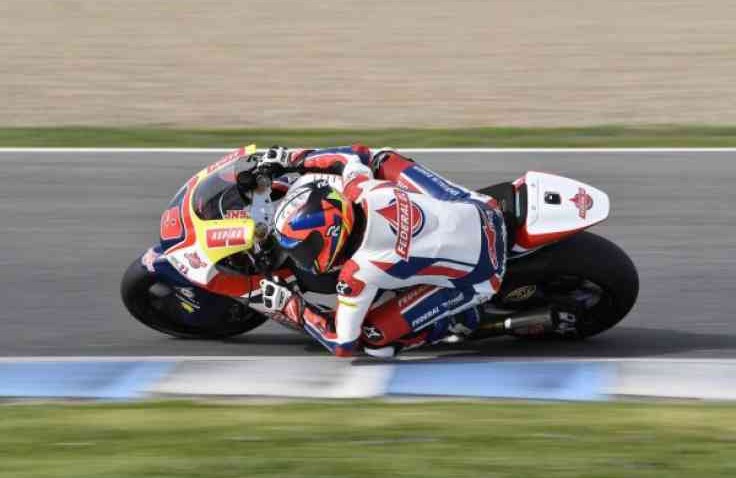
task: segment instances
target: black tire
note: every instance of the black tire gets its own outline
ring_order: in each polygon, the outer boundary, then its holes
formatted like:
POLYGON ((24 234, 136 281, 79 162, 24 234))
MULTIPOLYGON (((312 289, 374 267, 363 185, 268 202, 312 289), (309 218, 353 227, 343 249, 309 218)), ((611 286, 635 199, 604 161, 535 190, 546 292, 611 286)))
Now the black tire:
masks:
MULTIPOLYGON (((566 240, 548 247, 526 258, 520 258, 518 266, 511 261, 508 268, 507 277, 500 293, 502 297, 524 286, 534 284, 541 288, 548 287, 560 278, 574 278, 594 284, 601 290, 601 299, 587 311, 588 319, 582 323, 577 324, 577 338, 589 337, 600 333, 616 325, 629 313, 636 301, 639 289, 639 279, 635 265, 624 251, 611 241, 589 232, 583 232, 566 240)), ((559 337, 558 334, 544 337, 559 337)))
POLYGON ((125 273, 121 282, 121 295, 123 303, 132 316, 145 325, 160 332, 179 338, 196 339, 221 339, 231 337, 245 333, 263 324, 268 318, 232 299, 225 297, 218 297, 224 305, 206 325, 196 326, 184 323, 176 317, 170 316, 153 306, 152 297, 149 290, 157 281, 156 277, 152 274, 141 264, 139 259, 130 264, 125 273))

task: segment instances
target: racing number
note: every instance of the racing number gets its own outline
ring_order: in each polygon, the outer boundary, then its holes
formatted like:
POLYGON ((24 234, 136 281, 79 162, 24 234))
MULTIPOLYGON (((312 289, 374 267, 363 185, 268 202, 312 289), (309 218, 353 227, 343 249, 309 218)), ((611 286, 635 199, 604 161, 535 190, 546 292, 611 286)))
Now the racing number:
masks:
POLYGON ((162 214, 160 226, 160 236, 163 241, 172 240, 180 238, 183 233, 183 229, 178 205, 167 210, 162 214))

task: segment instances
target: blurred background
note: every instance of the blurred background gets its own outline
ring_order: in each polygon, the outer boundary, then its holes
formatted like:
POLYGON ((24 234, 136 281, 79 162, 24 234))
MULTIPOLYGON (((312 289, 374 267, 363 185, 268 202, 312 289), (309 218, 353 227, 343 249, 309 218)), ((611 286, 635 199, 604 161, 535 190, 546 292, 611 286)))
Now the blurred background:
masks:
POLYGON ((318 0, 206 0, 3 0, 0 4, 0 122, 1 126, 84 125, 108 126, 247 127, 544 126, 606 124, 735 124, 736 119, 734 22, 736 3, 730 0, 558 0, 545 2, 536 0, 318 0))

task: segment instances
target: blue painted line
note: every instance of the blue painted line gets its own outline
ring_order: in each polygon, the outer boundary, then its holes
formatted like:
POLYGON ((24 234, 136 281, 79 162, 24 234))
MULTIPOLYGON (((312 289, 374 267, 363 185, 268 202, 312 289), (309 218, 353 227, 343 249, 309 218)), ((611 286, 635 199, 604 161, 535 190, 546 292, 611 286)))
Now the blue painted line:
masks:
POLYGON ((392 395, 457 396, 474 397, 538 399, 549 400, 605 400, 604 387, 611 379, 616 368, 610 364, 595 362, 455 362, 453 363, 420 363, 396 365, 394 374, 389 384, 387 394, 392 395))
POLYGON ((34 362, 4 363, 0 364, 0 396, 7 397, 40 398, 92 398, 127 399, 141 397, 151 385, 164 377, 174 366, 176 362, 123 361, 117 362, 93 361, 71 362, 34 362))

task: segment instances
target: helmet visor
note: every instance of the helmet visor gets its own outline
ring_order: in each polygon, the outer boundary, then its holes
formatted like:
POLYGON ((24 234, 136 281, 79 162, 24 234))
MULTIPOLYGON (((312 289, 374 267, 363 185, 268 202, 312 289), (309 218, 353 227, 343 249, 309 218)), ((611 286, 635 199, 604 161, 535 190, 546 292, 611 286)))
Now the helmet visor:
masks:
POLYGON ((323 238, 319 231, 312 231, 304 240, 296 241, 289 239, 279 235, 279 241, 287 254, 294 262, 296 266, 304 270, 311 271, 316 271, 316 261, 324 245, 323 238))

